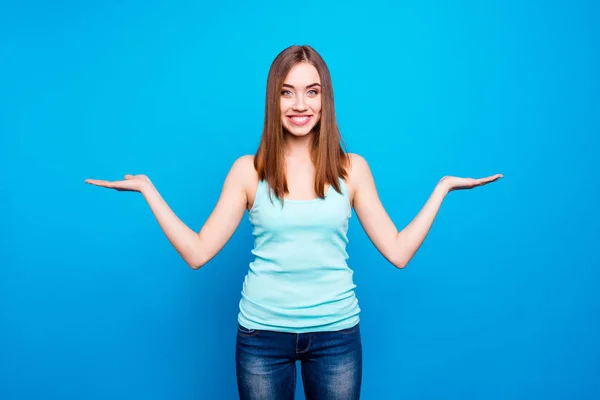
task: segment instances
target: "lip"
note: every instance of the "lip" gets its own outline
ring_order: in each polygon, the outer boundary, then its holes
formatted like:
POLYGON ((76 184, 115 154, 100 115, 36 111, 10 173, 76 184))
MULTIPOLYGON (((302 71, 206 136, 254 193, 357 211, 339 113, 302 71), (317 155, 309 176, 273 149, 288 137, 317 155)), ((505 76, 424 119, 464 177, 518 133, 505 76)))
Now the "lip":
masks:
POLYGON ((309 123, 312 117, 312 115, 295 114, 293 115, 287 115, 286 117, 290 122, 292 125, 297 126, 303 126, 309 123), (307 117, 305 121, 301 122, 294 121, 294 117, 307 117))

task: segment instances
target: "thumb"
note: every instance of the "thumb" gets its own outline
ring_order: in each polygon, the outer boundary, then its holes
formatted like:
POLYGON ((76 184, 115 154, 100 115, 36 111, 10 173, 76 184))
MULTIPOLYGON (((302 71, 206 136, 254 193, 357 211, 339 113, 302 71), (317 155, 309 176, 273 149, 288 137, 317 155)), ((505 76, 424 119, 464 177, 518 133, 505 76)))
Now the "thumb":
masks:
POLYGON ((124 178, 127 180, 130 179, 134 178, 132 177, 134 176, 130 174, 126 174, 124 178))

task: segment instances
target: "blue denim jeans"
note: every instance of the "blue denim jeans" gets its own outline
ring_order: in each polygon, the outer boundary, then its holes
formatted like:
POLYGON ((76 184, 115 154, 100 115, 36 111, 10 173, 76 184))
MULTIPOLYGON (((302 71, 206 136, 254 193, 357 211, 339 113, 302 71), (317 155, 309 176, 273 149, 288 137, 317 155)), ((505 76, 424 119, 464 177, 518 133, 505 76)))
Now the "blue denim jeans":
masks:
POLYGON ((307 400, 357 400, 360 396, 362 373, 362 349, 359 323, 351 328, 338 331, 305 333, 287 333, 262 330, 250 330, 238 324, 238 330, 236 344, 236 371, 240 400, 290 400, 294 399, 296 380, 296 361, 300 361, 304 391, 307 400))

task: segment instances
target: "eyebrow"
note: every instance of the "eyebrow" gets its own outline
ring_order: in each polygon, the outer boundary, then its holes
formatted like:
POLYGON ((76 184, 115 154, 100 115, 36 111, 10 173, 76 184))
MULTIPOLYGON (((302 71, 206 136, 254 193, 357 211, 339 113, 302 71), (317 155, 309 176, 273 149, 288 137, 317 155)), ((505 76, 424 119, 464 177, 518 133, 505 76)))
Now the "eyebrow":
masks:
MULTIPOLYGON (((306 88, 310 88, 318 86, 318 87, 322 86, 318 83, 315 83, 311 84, 307 86, 306 87, 306 88)), ((288 87, 294 89, 294 87, 293 85, 285 84, 284 82, 283 87, 288 87)))

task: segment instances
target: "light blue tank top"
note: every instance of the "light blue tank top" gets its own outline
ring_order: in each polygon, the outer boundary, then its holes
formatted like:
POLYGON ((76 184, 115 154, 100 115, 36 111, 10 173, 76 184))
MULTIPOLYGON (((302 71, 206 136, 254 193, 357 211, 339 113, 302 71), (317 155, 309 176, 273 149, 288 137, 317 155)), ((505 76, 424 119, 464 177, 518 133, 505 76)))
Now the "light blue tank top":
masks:
POLYGON ((346 263, 348 256, 346 252, 348 221, 352 213, 345 182, 339 178, 342 195, 329 185, 325 199, 303 200, 293 200, 285 199, 283 203, 273 194, 271 203, 268 182, 259 181, 253 206, 249 214, 255 241, 252 253, 255 257, 244 280, 239 307, 238 322, 246 328, 298 333, 339 330, 352 327, 358 323, 360 310, 354 291, 353 272, 346 263))

